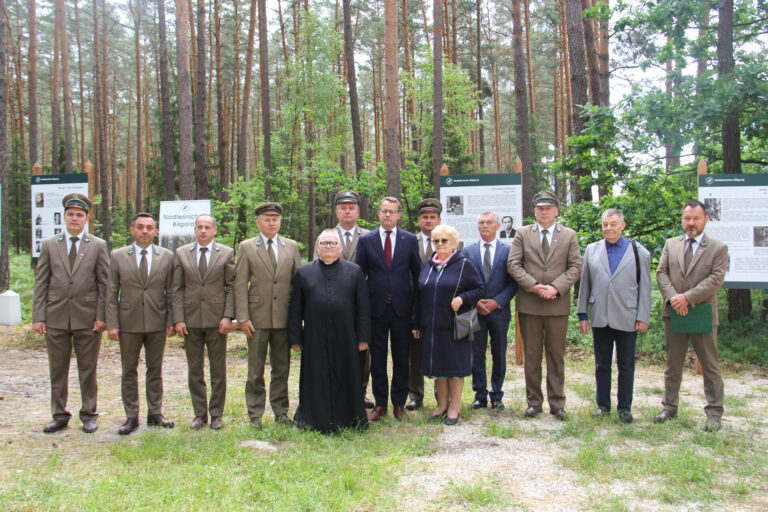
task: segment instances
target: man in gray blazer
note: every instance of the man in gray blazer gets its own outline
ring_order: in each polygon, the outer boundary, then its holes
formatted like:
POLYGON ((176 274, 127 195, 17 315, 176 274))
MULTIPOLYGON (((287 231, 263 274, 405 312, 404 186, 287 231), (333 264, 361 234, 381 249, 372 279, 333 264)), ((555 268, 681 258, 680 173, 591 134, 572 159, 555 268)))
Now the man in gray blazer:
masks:
POLYGON ((173 299, 173 319, 176 333, 185 339, 184 345, 188 366, 188 381, 195 416, 189 427, 196 430, 206 424, 210 412, 211 428, 217 430, 222 428, 222 417, 226 391, 226 355, 227 335, 231 328, 235 313, 233 287, 235 276, 234 251, 229 247, 216 243, 214 239, 217 229, 215 218, 209 214, 201 214, 196 218, 194 230, 197 241, 177 248, 174 270, 173 299), (204 353, 206 345, 210 364, 211 398, 208 402, 204 374, 204 353))
POLYGON ((140 212, 135 215, 130 231, 135 243, 112 252, 110 266, 110 276, 107 296, 106 319, 109 338, 119 342, 122 367, 121 391, 127 420, 118 428, 118 435, 128 435, 138 427, 139 400, 137 368, 142 347, 145 351, 146 368, 147 425, 172 428, 175 424, 162 414, 163 385, 162 380, 162 365, 166 338, 174 332, 171 311, 172 307, 173 253, 167 249, 157 246, 152 243, 158 231, 154 217, 150 213, 140 212))
POLYGON ((85 228, 92 205, 90 199, 83 195, 75 193, 66 196, 63 201, 66 232, 43 241, 35 275, 33 315, 33 329, 46 337, 51 385, 51 408, 53 420, 44 427, 44 432, 53 433, 66 427, 72 414, 66 410, 69 372, 73 345, 76 354, 82 401, 79 415, 86 433, 97 431, 97 365, 102 334, 105 329, 105 304, 109 265, 106 242, 86 232, 85 228))
POLYGON ((559 211, 559 201, 556 195, 548 191, 541 191, 533 197, 536 224, 524 226, 518 229, 510 249, 506 269, 519 285, 516 302, 525 351, 524 369, 528 407, 525 412, 526 417, 535 417, 542 411, 543 395, 541 388, 542 370, 542 352, 546 349, 547 371, 546 382, 550 413, 561 421, 566 419, 564 387, 564 363, 566 338, 570 308, 570 289, 579 278, 583 266, 575 231, 555 222, 559 211))
POLYGON ((704 392, 708 404, 704 407, 707 419, 703 428, 707 431, 718 431, 721 427, 721 417, 723 413, 724 391, 717 350, 718 302, 718 290, 722 287, 729 260, 727 246, 722 242, 704 234, 704 229, 709 219, 704 205, 696 199, 685 204, 682 213, 682 226, 685 234, 667 240, 663 249, 656 275, 658 286, 664 300, 663 315, 667 345, 667 365, 665 373, 665 387, 662 411, 654 418, 654 422, 662 423, 676 416, 679 402, 679 390, 682 378, 682 367, 690 340, 703 369, 704 392), (711 332, 699 333, 675 333, 671 331, 670 316, 670 307, 679 315, 686 316, 690 310, 702 304, 710 304, 712 309, 712 322, 711 332))
POLYGON ((637 332, 645 333, 649 327, 650 311, 650 253, 642 245, 621 236, 626 225, 622 211, 615 209, 608 209, 603 213, 601 222, 604 239, 587 246, 584 255, 578 304, 579 326, 583 335, 589 333, 591 317, 595 359, 596 400, 597 408, 592 416, 599 417, 609 414, 611 407, 610 399, 612 356, 615 342, 618 373, 617 409, 620 420, 630 424, 633 419, 631 411, 635 362, 635 348, 637 332))

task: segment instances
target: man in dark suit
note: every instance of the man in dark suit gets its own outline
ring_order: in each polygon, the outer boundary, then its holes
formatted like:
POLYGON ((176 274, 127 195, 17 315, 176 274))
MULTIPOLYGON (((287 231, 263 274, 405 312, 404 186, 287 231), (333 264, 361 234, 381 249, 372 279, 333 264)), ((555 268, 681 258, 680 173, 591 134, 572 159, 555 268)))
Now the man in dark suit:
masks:
POLYGON ((77 193, 67 195, 63 200, 66 232, 44 240, 36 269, 33 312, 33 329, 46 337, 51 385, 51 407, 53 420, 43 428, 46 433, 56 432, 67 426, 71 415, 66 409, 68 390, 68 378, 73 344, 77 357, 77 365, 83 403, 79 414, 86 434, 97 431, 97 366, 102 333, 105 329, 105 304, 109 262, 105 241, 84 231, 92 204, 89 198, 77 193))
POLYGON ((107 296, 106 317, 109 338, 119 342, 122 367, 121 389, 126 421, 118 428, 118 435, 128 435, 138 427, 139 399, 137 369, 142 346, 145 350, 146 369, 147 425, 173 428, 174 423, 162 414, 163 385, 162 380, 162 365, 166 338, 174 332, 171 313, 172 306, 173 252, 152 243, 158 231, 154 217, 148 213, 140 212, 135 215, 130 231, 134 240, 133 244, 113 251, 110 264, 110 276, 107 296))
MULTIPOLYGON (((435 250, 431 240, 431 233, 434 228, 441 223, 442 204, 437 199, 428 198, 417 203, 416 207, 418 214, 418 222, 420 229, 416 235, 418 243, 420 261, 422 266, 435 250)), ((420 371, 421 359, 421 340, 411 337, 409 356, 409 372, 408 385, 410 400, 406 406, 406 410, 417 410, 422 406, 424 395, 424 377, 420 371)))
POLYGON ((686 204, 682 212, 682 226, 685 234, 667 240, 663 249, 656 275, 659 289, 664 300, 663 315, 667 345, 667 365, 665 373, 665 387, 662 411, 654 418, 654 422, 662 423, 676 416, 679 402, 679 390, 682 379, 682 368, 690 339, 703 370, 704 392, 708 404, 704 407, 707 419, 703 428, 707 431, 720 431, 724 399, 724 389, 717 350, 718 302, 718 290, 722 287, 729 259, 727 246, 722 242, 703 233, 709 219, 703 204, 696 199, 686 204), (711 332, 699 333, 672 333, 670 321, 670 308, 683 317, 689 314, 689 310, 703 304, 710 304, 712 309, 712 321, 711 332))
POLYGON ((484 212, 478 216, 478 229, 481 239, 463 250, 464 254, 484 276, 485 286, 485 295, 477 304, 478 316, 480 328, 473 337, 473 388, 476 397, 471 406, 474 409, 486 408, 488 404, 488 395, 486 369, 486 355, 489 333, 492 359, 490 400, 492 409, 504 409, 502 388, 506 372, 507 333, 511 319, 510 302, 517 290, 517 284, 505 269, 510 246, 500 242, 497 236, 500 226, 495 212, 484 212))
POLYGON ((185 339, 184 345, 188 366, 188 381, 195 416, 190 425, 192 429, 198 429, 208 422, 208 413, 211 418, 210 428, 217 430, 222 428, 222 416, 226 393, 226 353, 227 335, 232 325, 231 319, 235 316, 233 287, 235 276, 234 250, 213 241, 217 230, 215 218, 209 214, 201 214, 196 218, 194 230, 197 241, 177 248, 174 270, 173 301, 173 319, 176 333, 185 339), (206 345, 210 364, 211 398, 208 402, 204 374, 204 353, 206 345))
POLYGON ((369 421, 377 421, 387 413, 388 397, 390 393, 395 419, 403 419, 408 388, 408 360, 411 324, 413 312, 413 292, 421 267, 416 236, 397 227, 401 214, 401 206, 398 198, 386 197, 381 202, 378 212, 380 223, 379 228, 360 237, 356 261, 367 278, 371 306, 372 322, 371 364, 372 386, 376 407, 368 417, 369 421), (388 339, 391 339, 393 373, 390 392, 387 370, 388 339))
POLYGON ((559 201, 556 195, 548 191, 542 191, 533 196, 535 223, 518 229, 511 246, 507 262, 507 270, 519 285, 516 301, 525 350, 524 367, 528 408, 525 412, 526 417, 535 417, 542 412, 543 394, 541 389, 542 369, 541 359, 545 349, 547 365, 546 384, 550 413, 559 420, 566 420, 564 385, 564 363, 568 318, 570 310, 570 289, 580 276, 582 267, 582 260, 575 231, 556 222, 559 211, 559 201))

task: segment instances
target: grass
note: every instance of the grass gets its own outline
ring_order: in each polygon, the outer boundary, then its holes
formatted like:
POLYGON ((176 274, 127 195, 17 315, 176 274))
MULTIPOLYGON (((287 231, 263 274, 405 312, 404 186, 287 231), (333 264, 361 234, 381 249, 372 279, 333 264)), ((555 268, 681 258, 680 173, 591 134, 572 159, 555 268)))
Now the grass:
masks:
POLYGON ((481 484, 456 484, 451 482, 448 491, 448 500, 453 503, 459 505, 464 509, 477 510, 488 510, 505 503, 502 492, 497 488, 481 484))

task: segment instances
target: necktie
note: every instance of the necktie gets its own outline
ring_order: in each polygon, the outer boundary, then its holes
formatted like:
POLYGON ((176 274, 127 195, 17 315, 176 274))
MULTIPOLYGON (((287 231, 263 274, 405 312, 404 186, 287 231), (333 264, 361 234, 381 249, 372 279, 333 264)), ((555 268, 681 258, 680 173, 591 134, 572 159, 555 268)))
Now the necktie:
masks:
POLYGON ((489 280, 491 272, 491 253, 490 251, 491 243, 485 243, 484 245, 485 249, 483 263, 483 271, 486 283, 489 280))
POLYGON ((543 238, 541 244, 542 250, 546 259, 548 256, 549 248, 550 248, 547 235, 548 235, 549 231, 545 228, 542 232, 543 238))
POLYGON ((207 262, 206 253, 208 249, 207 247, 201 247, 200 249, 199 270, 201 278, 204 278, 207 270, 207 262))
POLYGON ((351 243, 351 235, 349 231, 345 232, 345 248, 349 247, 351 243))
POLYGON ((434 251, 433 245, 431 243, 431 237, 428 237, 426 238, 427 242, 427 249, 426 256, 429 257, 434 251))
POLYGON ((268 248, 267 250, 269 257, 273 267, 273 270, 276 270, 277 264, 277 262, 275 254, 273 247, 273 240, 268 238, 267 243, 268 248))
POLYGON ((386 233, 384 248, 387 266, 391 268, 392 254, 392 248, 390 236, 392 231, 388 230, 386 233))
POLYGON ((70 271, 73 268, 76 260, 77 252, 77 242, 79 238, 74 236, 70 237, 71 243, 69 254, 69 259, 70 271))
POLYGON ((689 242, 687 250, 684 256, 684 261, 685 271, 687 272, 693 257, 693 246, 696 242, 696 240, 694 239, 690 239, 689 242))
POLYGON ((143 283, 146 284, 148 277, 148 271, 147 250, 142 248, 141 253, 141 258, 139 268, 139 272, 143 283))

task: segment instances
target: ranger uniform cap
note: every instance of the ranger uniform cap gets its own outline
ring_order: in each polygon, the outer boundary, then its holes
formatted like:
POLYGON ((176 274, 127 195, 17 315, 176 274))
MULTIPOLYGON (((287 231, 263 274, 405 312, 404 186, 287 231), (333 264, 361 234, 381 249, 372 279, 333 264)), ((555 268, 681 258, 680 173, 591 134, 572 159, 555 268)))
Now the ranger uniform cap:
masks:
POLYGON ((442 211, 442 205, 438 199, 432 198, 427 198, 417 203, 416 207, 419 215, 426 212, 436 212, 439 216, 442 211))
POLYGON ((66 211, 67 208, 74 207, 82 209, 88 214, 92 207, 92 203, 90 199, 86 196, 82 194, 76 193, 71 193, 64 197, 62 203, 66 211))
POLYGON ((257 217, 262 214, 271 214, 282 215, 283 209, 279 203, 275 202, 266 202, 257 206, 254 211, 257 217))
POLYGON ((335 194, 333 202, 335 206, 341 203, 349 203, 360 204, 360 199, 359 194, 351 190, 342 190, 335 194))
POLYGON ((543 190, 534 195, 533 199, 533 203, 534 207, 540 205, 551 205, 559 207, 559 200, 557 196, 553 193, 549 191, 543 190))

